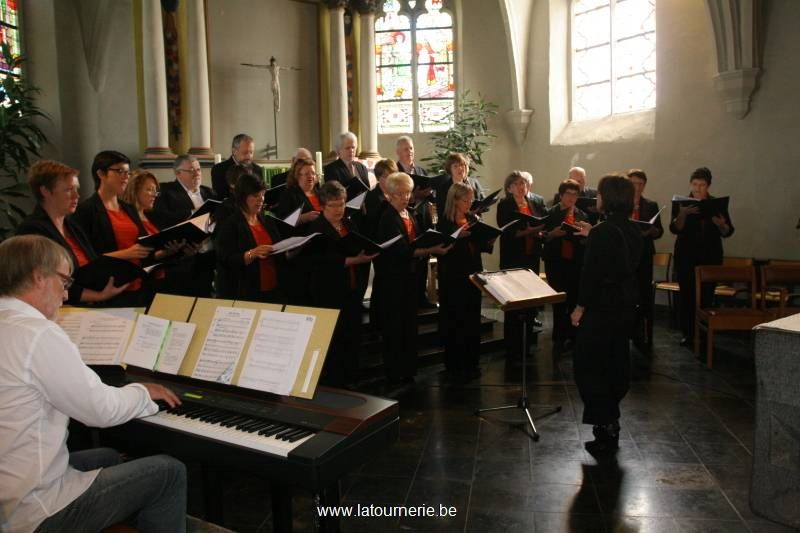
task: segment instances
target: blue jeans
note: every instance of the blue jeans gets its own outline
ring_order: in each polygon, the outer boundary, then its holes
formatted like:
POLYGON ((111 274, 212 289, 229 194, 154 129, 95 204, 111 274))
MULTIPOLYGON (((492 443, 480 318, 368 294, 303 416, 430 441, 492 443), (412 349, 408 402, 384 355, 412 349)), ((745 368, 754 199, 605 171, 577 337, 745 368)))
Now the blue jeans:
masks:
POLYGON ((181 533, 186 531, 186 497, 187 487, 185 466, 179 461, 166 455, 153 456, 122 463, 119 453, 109 448, 99 448, 70 454, 70 464, 78 470, 87 471, 102 468, 96 479, 84 493, 66 507, 40 524, 36 532, 61 532, 65 531, 95 533, 134 516, 137 529, 144 533, 154 532, 181 533))

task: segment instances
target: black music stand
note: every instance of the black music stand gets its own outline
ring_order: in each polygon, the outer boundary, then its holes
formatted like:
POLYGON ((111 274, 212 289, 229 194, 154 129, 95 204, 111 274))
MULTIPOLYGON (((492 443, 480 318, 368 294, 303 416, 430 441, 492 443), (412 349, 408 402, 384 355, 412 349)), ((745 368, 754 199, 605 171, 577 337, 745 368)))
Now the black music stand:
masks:
POLYGON ((566 300, 566 294, 559 292, 553 293, 549 286, 534 272, 528 269, 508 269, 495 272, 476 274, 470 276, 471 281, 485 294, 495 301, 500 309, 506 313, 511 311, 520 312, 519 318, 523 325, 522 340, 522 386, 521 395, 517 404, 476 409, 475 414, 479 416, 484 413, 512 409, 521 409, 524 413, 532 431, 531 437, 535 441, 539 441, 539 434, 535 427, 534 420, 530 412, 530 408, 547 410, 540 418, 560 412, 562 408, 560 405, 530 404, 527 391, 527 368, 528 332, 533 323, 534 312, 536 308, 548 303, 558 303, 566 300), (502 300, 488 286, 491 282, 491 276, 501 276, 509 272, 529 272, 528 283, 535 285, 540 284, 541 288, 549 289, 547 293, 540 296, 518 300, 502 300))

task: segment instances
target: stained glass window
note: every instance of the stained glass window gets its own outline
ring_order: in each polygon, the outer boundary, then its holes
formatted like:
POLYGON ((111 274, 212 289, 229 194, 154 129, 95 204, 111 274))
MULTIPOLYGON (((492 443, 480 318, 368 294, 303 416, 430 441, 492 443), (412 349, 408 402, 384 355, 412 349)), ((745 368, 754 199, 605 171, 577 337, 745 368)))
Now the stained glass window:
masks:
POLYGON ((654 108, 656 104, 656 51, 655 0, 572 0, 571 44, 572 48, 572 120, 577 121, 603 117, 611 115, 654 108))
MULTIPOLYGON (((13 55, 20 55, 19 25, 18 20, 19 16, 17 0, 0 0, 0 41, 8 44, 13 55)), ((0 56, 0 74, 11 74, 16 76, 20 74, 19 68, 13 69, 8 65, 4 59, 0 56)))
POLYGON ((452 15, 442 10, 443 0, 387 0, 384 5, 384 16, 376 21, 375 27, 378 115, 378 133, 398 133, 444 131, 453 126, 447 115, 452 112, 455 91, 454 74, 454 55, 452 15))

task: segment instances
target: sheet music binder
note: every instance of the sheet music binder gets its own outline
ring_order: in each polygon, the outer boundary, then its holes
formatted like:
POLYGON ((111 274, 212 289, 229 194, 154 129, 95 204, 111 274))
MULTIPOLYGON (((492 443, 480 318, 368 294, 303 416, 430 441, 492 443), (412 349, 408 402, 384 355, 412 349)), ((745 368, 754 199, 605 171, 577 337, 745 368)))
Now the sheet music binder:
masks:
POLYGON ((556 291, 541 279, 538 274, 529 269, 518 268, 489 272, 480 272, 470 275, 470 280, 494 301, 502 311, 515 311, 537 307, 547 304, 566 301, 566 293, 556 291), (541 296, 503 301, 493 290, 492 283, 493 278, 500 278, 513 272, 528 273, 519 275, 520 281, 527 284, 537 292, 541 292, 541 296))
MULTIPOLYGON (((313 398, 325 360, 339 313, 336 309, 290 306, 240 300, 226 300, 178 296, 158 293, 155 297, 147 314, 167 319, 194 323, 196 327, 195 333, 185 355, 178 372, 180 376, 191 377, 198 362, 202 348, 218 307, 231 307, 310 315, 315 317, 314 326, 289 395, 309 399, 313 398)), ((238 385, 256 327, 255 321, 251 326, 248 336, 239 358, 230 385, 238 385)))

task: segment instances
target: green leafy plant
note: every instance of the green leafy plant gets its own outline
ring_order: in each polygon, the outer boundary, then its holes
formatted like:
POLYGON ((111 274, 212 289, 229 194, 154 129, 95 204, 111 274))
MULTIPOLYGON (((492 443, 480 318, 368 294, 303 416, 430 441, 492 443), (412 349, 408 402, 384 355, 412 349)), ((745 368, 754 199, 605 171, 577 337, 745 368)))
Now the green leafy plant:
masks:
POLYGON ((488 120, 497 113, 497 105, 486 101, 480 94, 474 99, 469 91, 465 91, 456 97, 454 110, 442 122, 454 124, 449 130, 432 134, 434 148, 433 154, 423 159, 433 172, 444 172, 444 162, 450 154, 456 152, 463 153, 469 157, 472 166, 483 164, 483 155, 490 147, 490 143, 496 136, 488 132, 488 120))
MULTIPOLYGON (((31 164, 31 157, 41 157, 41 149, 47 142, 47 138, 38 124, 39 120, 49 118, 37 105, 36 98, 40 89, 29 85, 20 77, 3 74, 0 80, 0 241, 10 235, 18 224, 26 214, 26 209, 31 203, 29 191, 24 176, 31 164)), ((7 43, 1 43, 0 50, 5 63, 11 72, 18 72, 23 62, 23 58, 13 54, 7 43)))

